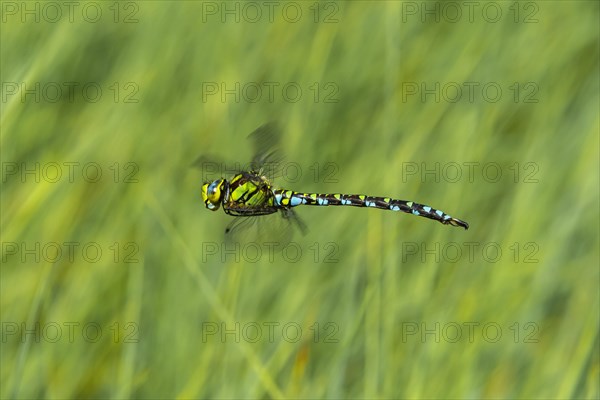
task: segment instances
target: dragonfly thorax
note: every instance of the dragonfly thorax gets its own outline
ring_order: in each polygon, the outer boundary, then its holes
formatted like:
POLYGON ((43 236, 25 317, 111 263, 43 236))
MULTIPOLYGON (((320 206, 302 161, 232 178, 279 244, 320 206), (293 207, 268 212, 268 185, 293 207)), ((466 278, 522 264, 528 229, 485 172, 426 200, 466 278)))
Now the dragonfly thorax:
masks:
POLYGON ((224 195, 223 190, 228 181, 223 178, 210 182, 204 183, 202 187, 202 197, 206 207, 210 210, 214 211, 218 210, 221 204, 224 195))

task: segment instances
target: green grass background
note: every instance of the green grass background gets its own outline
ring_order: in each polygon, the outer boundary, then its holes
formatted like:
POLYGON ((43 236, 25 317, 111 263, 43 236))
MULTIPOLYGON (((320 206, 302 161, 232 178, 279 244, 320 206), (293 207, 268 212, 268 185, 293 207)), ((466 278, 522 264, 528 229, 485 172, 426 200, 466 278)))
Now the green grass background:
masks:
POLYGON ((8 398, 599 398, 599 161, 599 42, 599 3, 590 1, 521 3, 516 23, 513 2, 496 2, 504 16, 494 24, 483 19, 481 2, 470 23, 466 6, 457 22, 410 15, 405 7, 442 7, 437 3, 387 1, 322 4, 316 24, 313 2, 298 2, 303 14, 295 24, 282 17, 283 3, 277 3, 272 23, 260 2, 262 17, 255 23, 233 16, 203 15, 203 2, 145 2, 121 4, 116 23, 113 2, 99 2, 103 15, 98 23, 85 22, 78 7, 72 23, 66 15, 56 22, 25 20, 3 11, 1 50, 2 91, 1 136, 3 171, 2 193, 1 346, 0 396, 8 398), (249 258, 206 254, 206 244, 221 243, 228 216, 207 211, 200 200, 202 172, 189 166, 201 153, 243 163, 251 159, 246 134, 273 118, 281 122, 285 158, 302 166, 299 180, 277 182, 297 190, 385 195, 432 205, 471 223, 468 232, 404 214, 352 208, 298 208, 310 231, 295 239, 303 255, 290 261, 279 254, 249 258), (458 102, 402 95, 404 83, 497 82, 504 91, 498 102, 485 101, 478 89, 473 102, 464 94, 458 102), (456 182, 402 175, 406 162, 447 165, 454 162, 498 163, 503 174, 499 182, 488 182, 477 167, 472 182, 464 175, 456 182), (304 92, 297 102, 285 100, 277 88, 272 102, 265 93, 256 103, 242 97, 202 96, 204 83, 297 83, 304 92), (8 95, 6 83, 98 83, 104 92, 98 102, 85 101, 76 89, 74 101, 8 95), (8 243, 30 248, 53 242, 98 243, 104 251, 99 262, 87 262, 78 250, 72 262, 64 253, 55 263, 9 252, 8 243), (7 174, 6 165, 44 166, 63 162, 98 163, 104 172, 98 183, 83 180, 80 168, 71 183, 65 166, 59 182, 7 174), (335 183, 315 178, 311 164, 335 163, 335 183), (491 242, 503 250, 494 263, 486 260, 480 249, 491 242), (93 322, 103 330, 97 342, 84 338, 81 328, 93 322), (282 326, 296 322, 303 332, 298 341, 283 336, 282 326), (123 182, 128 161, 137 164, 136 183, 123 182), (536 103, 523 102, 528 81, 537 85, 536 103), (210 325, 237 330, 239 334, 207 335, 210 325), (133 263, 123 262, 130 242, 139 246, 133 263), (535 182, 525 182, 527 162, 536 163, 535 182), (329 82, 339 89, 332 103, 324 102, 329 82), (482 326, 491 323, 503 330, 496 342, 494 328, 484 337, 482 326), (516 102, 509 87, 517 82, 522 90, 516 102), (413 243, 434 251, 406 252, 413 243), (255 336, 254 322, 264 329, 256 342, 247 339, 255 336), (136 103, 124 102, 134 83, 136 103), (116 263, 110 246, 116 242, 121 252, 116 263), (468 243, 478 243, 472 260, 468 256, 468 243), (120 173, 117 183, 110 166, 117 163, 120 173), (470 341, 467 323, 478 324, 470 341), (403 335, 408 327, 417 326, 417 335, 403 335), (268 334, 268 323, 276 324, 272 341, 268 334), (69 339, 68 323, 75 324, 73 341, 69 339), (120 89, 116 102, 111 86, 116 82, 120 89), (452 245, 463 250, 455 261, 452 245), (462 337, 455 341, 456 326, 462 327, 462 337), (319 84, 317 102, 310 86, 319 84), (422 336, 422 327, 439 333, 422 336), (521 171, 515 183, 514 164, 521 171), (134 10, 131 23, 122 22, 134 10), (333 263, 325 262, 333 248, 333 263))

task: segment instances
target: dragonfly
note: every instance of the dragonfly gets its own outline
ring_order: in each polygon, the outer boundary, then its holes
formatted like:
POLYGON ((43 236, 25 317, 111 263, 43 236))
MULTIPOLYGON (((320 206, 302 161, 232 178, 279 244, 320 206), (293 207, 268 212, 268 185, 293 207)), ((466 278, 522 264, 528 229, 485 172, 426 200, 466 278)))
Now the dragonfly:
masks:
MULTIPOLYGON (((280 213, 284 219, 295 222, 301 230, 305 232, 305 226, 291 208, 304 205, 317 206, 349 206, 371 208, 392 211, 398 211, 434 220, 443 224, 468 229, 468 223, 430 206, 412 201, 401 200, 388 197, 371 196, 359 194, 325 193, 310 193, 296 191, 275 186, 265 172, 264 165, 278 157, 278 151, 273 149, 276 138, 275 133, 277 129, 273 122, 260 127, 248 136, 255 144, 256 153, 249 168, 236 174, 229 179, 221 178, 203 183, 201 193, 204 204, 210 211, 216 211, 222 207, 225 213, 234 217, 260 217, 276 213, 280 213)), ((234 220, 226 229, 226 235, 239 226, 246 225, 234 220)))

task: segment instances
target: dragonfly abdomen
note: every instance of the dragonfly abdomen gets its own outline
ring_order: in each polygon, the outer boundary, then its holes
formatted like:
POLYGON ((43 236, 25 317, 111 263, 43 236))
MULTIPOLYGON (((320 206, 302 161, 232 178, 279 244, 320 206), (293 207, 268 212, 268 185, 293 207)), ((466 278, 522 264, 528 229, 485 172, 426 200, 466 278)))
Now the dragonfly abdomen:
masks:
POLYGON ((338 205, 343 206, 370 207, 387 210, 395 211, 399 211, 435 220, 444 224, 463 227, 468 230, 468 224, 441 211, 428 206, 413 202, 384 197, 370 196, 354 194, 350 195, 346 194, 330 194, 308 193, 297 192, 290 190, 277 189, 273 191, 275 199, 275 204, 282 207, 293 207, 301 205, 332 206, 338 205))
POLYGON ((377 208, 388 208, 383 198, 360 195, 330 194, 310 193, 305 193, 288 190, 274 190, 275 202, 281 206, 288 207, 293 207, 301 205, 314 205, 318 206, 345 205, 364 207, 370 206, 372 203, 377 205, 377 208))

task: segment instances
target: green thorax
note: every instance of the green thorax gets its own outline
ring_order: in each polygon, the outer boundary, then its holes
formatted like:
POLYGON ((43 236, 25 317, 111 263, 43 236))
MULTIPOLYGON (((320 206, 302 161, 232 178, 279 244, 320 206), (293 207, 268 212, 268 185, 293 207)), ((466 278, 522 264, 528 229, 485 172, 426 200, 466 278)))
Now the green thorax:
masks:
POLYGON ((229 189, 228 195, 224 200, 224 205, 235 206, 239 206, 243 205, 247 207, 270 207, 274 206, 274 198, 271 185, 267 178, 255 172, 241 172, 233 177, 228 183, 229 189))

